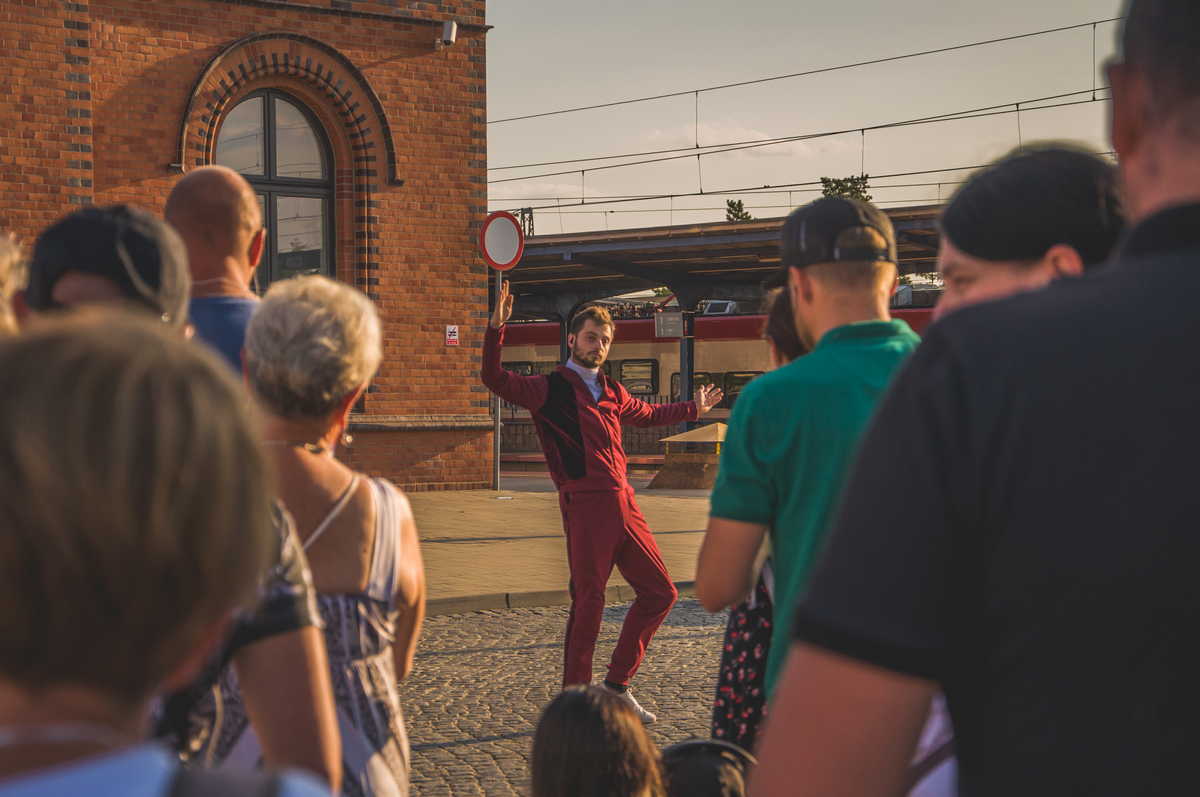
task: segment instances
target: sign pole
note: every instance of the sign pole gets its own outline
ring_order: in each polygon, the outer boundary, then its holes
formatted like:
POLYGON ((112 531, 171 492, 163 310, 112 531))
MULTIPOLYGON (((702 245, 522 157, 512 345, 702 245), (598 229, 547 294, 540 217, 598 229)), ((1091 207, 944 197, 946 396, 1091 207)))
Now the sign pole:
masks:
MULTIPOLYGON (((524 250, 524 231, 518 219, 507 211, 495 211, 487 216, 479 230, 479 249, 486 263, 492 268, 494 277, 492 307, 499 307, 503 273, 519 264, 524 250)), ((501 419, 502 403, 499 396, 495 396, 493 403, 493 488, 500 492, 501 458, 501 419)))
MULTIPOLYGON (((493 471, 493 488, 499 492, 501 488, 500 480, 501 466, 501 417, 502 403, 499 396, 494 396, 493 471)), ((503 272, 493 270, 493 306, 498 306, 500 299, 500 294, 503 272)))

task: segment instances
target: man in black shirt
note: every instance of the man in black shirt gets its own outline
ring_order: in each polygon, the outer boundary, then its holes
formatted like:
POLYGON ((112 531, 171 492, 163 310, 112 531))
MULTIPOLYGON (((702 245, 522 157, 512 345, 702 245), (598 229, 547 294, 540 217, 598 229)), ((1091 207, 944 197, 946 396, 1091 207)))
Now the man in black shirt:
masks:
POLYGON ((1181 794, 1195 791, 1195 718, 1200 712, 1200 492, 1194 485, 1200 450, 1200 311, 1200 69, 1200 4, 1193 0, 1132 0, 1123 36, 1122 59, 1108 67, 1114 97, 1112 131, 1134 227, 1111 266, 1083 279, 954 313, 933 327, 883 403, 866 438, 821 563, 797 612, 796 645, 776 695, 752 794, 877 795, 903 793, 908 763, 931 695, 941 687, 947 696, 956 732, 962 795, 1086 795, 1181 794))

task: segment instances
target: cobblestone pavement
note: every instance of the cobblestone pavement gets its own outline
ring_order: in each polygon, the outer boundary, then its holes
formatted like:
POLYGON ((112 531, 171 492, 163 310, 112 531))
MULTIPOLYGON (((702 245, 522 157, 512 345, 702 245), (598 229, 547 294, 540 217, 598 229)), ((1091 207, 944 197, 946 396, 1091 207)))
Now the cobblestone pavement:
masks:
MULTIPOLYGON (((539 712, 558 690, 567 607, 552 607, 479 612, 431 617, 426 622, 414 670, 401 691, 411 745, 413 794, 419 797, 445 795, 526 795, 530 749, 539 712)), ((708 615, 695 600, 681 600, 658 631, 633 686, 638 700, 660 718, 650 728, 654 741, 661 746, 695 736, 707 737, 725 615, 708 615)), ((629 604, 606 607, 596 655, 595 678, 601 678, 629 604)))

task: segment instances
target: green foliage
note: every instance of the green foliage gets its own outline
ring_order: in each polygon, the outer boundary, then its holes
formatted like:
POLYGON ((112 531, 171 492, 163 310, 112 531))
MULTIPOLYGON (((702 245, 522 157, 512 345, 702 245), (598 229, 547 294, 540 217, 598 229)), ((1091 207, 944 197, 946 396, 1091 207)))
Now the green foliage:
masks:
POLYGON ((668 287, 664 286, 654 287, 653 292, 656 297, 664 297, 672 295, 672 291, 668 287))
POLYGON ((726 217, 726 222, 741 222, 753 220, 752 214, 745 210, 742 200, 727 200, 726 217))
POLYGON ((833 178, 821 177, 822 194, 827 197, 842 197, 871 202, 872 196, 868 193, 869 187, 869 175, 864 174, 856 176, 852 175, 845 178, 833 178))

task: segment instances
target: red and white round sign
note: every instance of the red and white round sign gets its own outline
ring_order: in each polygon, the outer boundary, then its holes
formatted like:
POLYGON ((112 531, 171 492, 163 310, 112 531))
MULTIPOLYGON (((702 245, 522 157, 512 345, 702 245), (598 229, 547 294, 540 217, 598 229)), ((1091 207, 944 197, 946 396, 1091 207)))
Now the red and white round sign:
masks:
POLYGON ((520 222, 510 213, 503 211, 497 211, 488 215, 481 228, 479 236, 480 250, 485 261, 493 268, 500 271, 506 271, 518 264, 523 254, 524 246, 524 235, 520 222))

